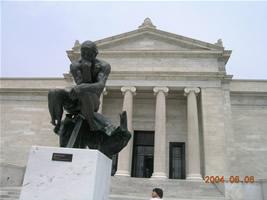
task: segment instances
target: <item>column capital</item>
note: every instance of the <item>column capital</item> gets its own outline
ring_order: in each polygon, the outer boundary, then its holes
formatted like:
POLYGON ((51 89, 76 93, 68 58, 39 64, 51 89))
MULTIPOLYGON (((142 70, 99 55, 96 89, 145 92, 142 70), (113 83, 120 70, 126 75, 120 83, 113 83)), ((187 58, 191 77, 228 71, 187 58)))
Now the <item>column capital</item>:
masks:
POLYGON ((167 87, 155 87, 154 86, 153 91, 155 95, 159 92, 162 91, 166 96, 169 90, 169 88, 167 87))
POLYGON ((123 86, 122 88, 121 86, 121 91, 123 94, 124 95, 126 91, 130 91, 134 96, 136 93, 136 87, 132 86, 123 86))
POLYGON ((196 87, 187 87, 189 88, 185 88, 184 91, 184 95, 187 96, 190 92, 194 92, 196 95, 200 92, 200 88, 196 87))

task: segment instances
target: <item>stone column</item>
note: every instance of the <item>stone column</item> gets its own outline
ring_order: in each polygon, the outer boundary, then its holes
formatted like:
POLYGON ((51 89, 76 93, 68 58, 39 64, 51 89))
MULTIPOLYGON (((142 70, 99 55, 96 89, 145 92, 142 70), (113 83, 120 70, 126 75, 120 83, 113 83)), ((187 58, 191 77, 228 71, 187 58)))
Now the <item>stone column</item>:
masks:
POLYGON ((135 95, 136 89, 135 87, 122 87, 121 90, 124 96, 123 105, 123 106, 122 110, 127 112, 127 119, 128 129, 132 134, 132 136, 126 147, 119 153, 118 160, 117 171, 115 175, 126 176, 131 176, 132 153, 133 139, 133 129, 132 125, 133 101, 133 96, 135 95))
POLYGON ((154 168, 152 176, 152 178, 167 178, 166 167, 166 159, 167 155, 166 148, 166 101, 165 97, 167 94, 169 90, 167 87, 156 87, 154 88, 153 89, 154 93, 156 96, 156 101, 155 122, 155 131, 154 152, 154 168))
POLYGON ((102 113, 103 105, 103 96, 107 94, 106 88, 104 88, 103 92, 101 94, 100 99, 100 103, 98 111, 98 113, 102 113))
POLYGON ((200 91, 200 89, 198 88, 184 88, 185 96, 187 96, 187 132, 186 157, 186 169, 187 167, 186 175, 186 179, 193 180, 202 180, 202 177, 200 171, 200 150, 199 131, 198 118, 197 99, 197 95, 200 91))

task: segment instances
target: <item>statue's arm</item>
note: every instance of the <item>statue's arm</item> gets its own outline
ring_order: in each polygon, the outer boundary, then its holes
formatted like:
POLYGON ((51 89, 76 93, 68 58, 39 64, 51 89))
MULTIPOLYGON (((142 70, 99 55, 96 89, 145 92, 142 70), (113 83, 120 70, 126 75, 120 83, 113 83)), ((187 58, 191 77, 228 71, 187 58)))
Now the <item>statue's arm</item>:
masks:
POLYGON ((110 65, 107 63, 103 63, 101 67, 101 71, 99 72, 95 83, 83 83, 75 87, 75 90, 77 93, 82 92, 93 92, 95 93, 102 92, 105 86, 107 80, 110 73, 111 69, 110 65))

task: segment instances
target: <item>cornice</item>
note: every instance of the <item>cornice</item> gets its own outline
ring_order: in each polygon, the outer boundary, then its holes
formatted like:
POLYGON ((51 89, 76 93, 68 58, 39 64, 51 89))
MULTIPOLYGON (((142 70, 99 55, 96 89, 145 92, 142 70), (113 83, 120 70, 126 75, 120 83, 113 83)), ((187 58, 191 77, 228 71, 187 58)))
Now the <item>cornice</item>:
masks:
POLYGON ((189 79, 191 78, 196 80, 201 79, 207 80, 211 79, 222 80, 230 79, 233 77, 230 75, 226 75, 225 72, 176 72, 170 71, 172 72, 165 71, 167 72, 147 71, 131 71, 133 72, 125 71, 114 71, 110 74, 109 79, 112 80, 123 79, 127 78, 131 78, 131 80, 149 80, 154 78, 155 80, 159 80, 163 79, 164 80, 169 79, 173 79, 173 78, 177 79, 181 78, 182 79, 189 79))
MULTIPOLYGON (((152 50, 126 50, 122 51, 108 50, 101 50, 103 51, 99 51, 99 56, 112 55, 117 55, 115 56, 122 55, 149 55, 164 56, 168 55, 183 56, 206 56, 211 55, 217 57, 221 57, 226 59, 226 58, 230 57, 230 55, 229 51, 223 51, 199 50, 192 50, 182 51, 178 51, 172 50, 174 51, 162 50, 158 51, 152 50)), ((69 58, 71 57, 76 58, 76 59, 80 57, 80 52, 77 52, 70 50, 66 52, 69 58)))
POLYGON ((0 81, 3 80, 57 80, 61 81, 65 79, 64 78, 58 77, 0 77, 0 81))
POLYGON ((14 93, 18 94, 23 93, 40 93, 47 94, 50 89, 46 88, 0 88, 0 94, 3 93, 14 93))
POLYGON ((255 82, 259 82, 266 83, 267 85, 267 79, 233 79, 232 82, 249 82, 247 83, 255 82))
MULTIPOLYGON (((126 56, 131 56, 131 57, 135 56, 140 58, 141 57, 151 56, 162 57, 174 56, 176 57, 197 58, 217 58, 222 61, 226 64, 230 57, 231 53, 231 51, 216 50, 185 50, 187 51, 174 50, 168 51, 170 50, 157 50, 159 51, 153 50, 125 50, 121 51, 115 50, 100 50, 98 56, 101 57, 110 57, 114 56, 114 58, 116 58, 126 56)), ((80 58, 80 52, 76 52, 71 50, 70 51, 66 51, 68 56, 71 61, 76 60, 80 58)))
POLYGON ((249 97, 247 96, 254 97, 267 97, 267 91, 230 91, 230 95, 234 97, 235 96, 242 96, 249 97))
POLYGON ((208 55, 223 56, 224 51, 220 51, 202 50, 194 50, 178 51, 172 50, 174 51, 162 50, 157 51, 153 50, 134 50, 116 51, 110 51, 104 50, 99 52, 99 56, 104 55, 145 55, 158 55, 162 56, 167 55, 182 55, 180 56, 187 55, 197 56, 200 55, 208 55))

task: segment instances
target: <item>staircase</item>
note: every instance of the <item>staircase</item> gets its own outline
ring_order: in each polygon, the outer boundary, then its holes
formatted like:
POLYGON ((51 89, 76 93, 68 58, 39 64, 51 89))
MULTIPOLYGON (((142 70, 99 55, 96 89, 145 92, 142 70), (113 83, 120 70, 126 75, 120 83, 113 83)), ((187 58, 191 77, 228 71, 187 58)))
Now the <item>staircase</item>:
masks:
MULTIPOLYGON (((220 193, 218 189, 212 184, 201 182, 196 182, 184 180, 173 180, 169 179, 163 180, 149 179, 141 178, 119 177, 111 177, 111 183, 110 200, 149 200, 151 197, 151 193, 153 188, 158 187, 162 188, 164 192, 164 200, 225 200, 224 195, 220 193)), ((19 187, 0 187, 0 200, 18 200, 21 188, 19 187)))
POLYGON ((162 188, 164 192, 163 200, 225 200, 224 195, 220 193, 218 189, 212 184, 201 182, 196 182, 184 180, 177 180, 171 179, 161 180, 140 178, 118 177, 112 177, 112 182, 110 196, 110 200, 149 200, 151 197, 152 189, 156 187, 162 188))
POLYGON ((0 187, 0 200, 18 200, 19 198, 21 187, 0 187))

